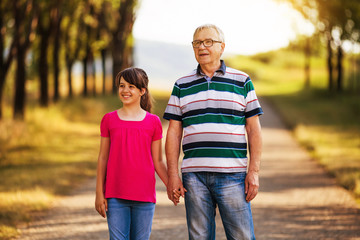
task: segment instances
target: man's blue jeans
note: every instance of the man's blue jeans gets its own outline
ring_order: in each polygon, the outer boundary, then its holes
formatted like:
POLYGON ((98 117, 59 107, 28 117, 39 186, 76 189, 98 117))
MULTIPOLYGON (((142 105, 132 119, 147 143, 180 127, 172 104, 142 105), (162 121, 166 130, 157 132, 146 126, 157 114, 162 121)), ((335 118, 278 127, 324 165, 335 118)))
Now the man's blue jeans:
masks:
POLYGON ((152 223, 155 207, 155 203, 145 202, 133 201, 114 198, 108 198, 108 206, 107 217, 110 239, 111 240, 146 240, 150 238, 152 223))
POLYGON ((182 173, 184 187, 187 189, 185 196, 186 215, 190 240, 211 240, 215 239, 215 232, 216 228, 215 223, 216 206, 218 206, 220 214, 224 227, 227 239, 240 240, 251 239, 255 239, 253 223, 250 204, 245 201, 245 181, 246 173, 224 173, 202 172, 182 173))

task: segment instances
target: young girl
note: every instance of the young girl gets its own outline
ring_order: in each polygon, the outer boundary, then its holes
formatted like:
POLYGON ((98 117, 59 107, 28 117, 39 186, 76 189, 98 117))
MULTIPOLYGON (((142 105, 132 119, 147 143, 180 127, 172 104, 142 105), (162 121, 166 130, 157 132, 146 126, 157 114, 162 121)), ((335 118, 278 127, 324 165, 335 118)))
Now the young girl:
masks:
POLYGON ((155 170, 166 186, 168 181, 166 167, 162 159, 162 148, 161 144, 162 128, 159 117, 150 113, 151 107, 151 99, 148 89, 148 77, 144 70, 137 68, 129 68, 120 72, 116 77, 119 97, 123 104, 122 108, 104 115, 100 125, 101 135, 100 153, 98 159, 96 193, 95 207, 99 214, 105 218, 107 216, 110 239, 119 239, 142 240, 149 239, 150 235, 156 199, 155 188, 155 170))

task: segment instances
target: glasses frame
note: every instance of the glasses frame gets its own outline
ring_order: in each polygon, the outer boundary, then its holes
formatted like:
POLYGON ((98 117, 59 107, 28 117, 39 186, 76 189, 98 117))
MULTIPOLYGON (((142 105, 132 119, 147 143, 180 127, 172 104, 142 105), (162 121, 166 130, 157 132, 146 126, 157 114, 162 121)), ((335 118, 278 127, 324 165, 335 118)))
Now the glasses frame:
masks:
POLYGON ((214 43, 222 43, 222 41, 219 41, 211 39, 206 39, 202 41, 198 40, 196 40, 191 42, 194 49, 195 48, 199 48, 203 43, 204 47, 212 47, 214 43), (211 41, 211 45, 205 45, 205 41, 211 41), (199 43, 199 45, 198 46, 194 46, 195 42, 196 44, 199 43))

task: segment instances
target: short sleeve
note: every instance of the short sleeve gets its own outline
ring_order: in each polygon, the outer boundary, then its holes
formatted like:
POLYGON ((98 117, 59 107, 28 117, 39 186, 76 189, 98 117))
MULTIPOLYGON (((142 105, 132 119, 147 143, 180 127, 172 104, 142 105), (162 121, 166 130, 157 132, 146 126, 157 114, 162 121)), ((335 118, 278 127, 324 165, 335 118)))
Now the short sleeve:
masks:
POLYGON ((102 119, 101 121, 100 128, 100 135, 103 137, 107 137, 111 136, 109 134, 109 129, 108 122, 109 114, 105 114, 102 119))
POLYGON ((158 116, 154 115, 154 129, 155 127, 153 136, 152 141, 155 141, 160 139, 164 136, 162 136, 162 131, 163 133, 161 122, 158 116))
POLYGON ((261 107, 258 99, 252 82, 250 78, 248 77, 245 83, 245 85, 244 87, 246 92, 246 96, 245 101, 246 99, 246 104, 245 117, 248 118, 257 115, 262 115, 263 113, 263 111, 261 107))
POLYGON ((172 93, 169 99, 169 101, 164 113, 163 118, 167 120, 173 119, 172 120, 182 121, 182 113, 180 105, 180 87, 175 82, 172 93))

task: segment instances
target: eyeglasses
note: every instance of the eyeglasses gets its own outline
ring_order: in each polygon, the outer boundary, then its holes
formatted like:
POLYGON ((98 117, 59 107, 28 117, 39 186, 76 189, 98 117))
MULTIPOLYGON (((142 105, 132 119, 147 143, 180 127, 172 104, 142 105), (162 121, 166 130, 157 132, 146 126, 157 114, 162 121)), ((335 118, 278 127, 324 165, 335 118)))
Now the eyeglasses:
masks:
POLYGON ((223 43, 220 41, 218 41, 210 39, 206 39, 202 41, 198 40, 193 41, 192 44, 193 48, 199 48, 203 43, 204 47, 209 47, 213 46, 214 43, 223 43))

